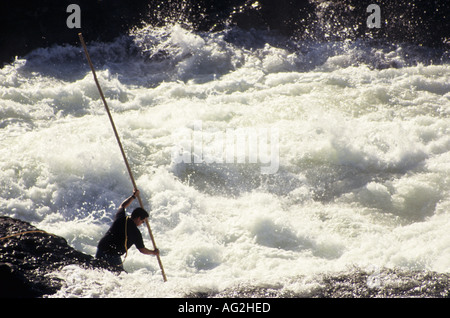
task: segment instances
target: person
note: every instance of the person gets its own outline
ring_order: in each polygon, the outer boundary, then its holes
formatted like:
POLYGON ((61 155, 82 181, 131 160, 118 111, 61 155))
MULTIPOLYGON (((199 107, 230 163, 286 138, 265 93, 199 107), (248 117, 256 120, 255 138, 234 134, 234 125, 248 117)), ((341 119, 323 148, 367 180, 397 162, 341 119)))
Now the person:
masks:
POLYGON ((144 220, 150 216, 143 208, 139 207, 134 209, 130 217, 127 216, 125 210, 133 201, 139 193, 139 190, 134 189, 133 194, 122 202, 117 211, 113 223, 109 229, 100 240, 97 247, 96 258, 105 260, 110 264, 118 267, 123 270, 123 262, 120 257, 124 254, 127 253, 129 248, 135 245, 140 252, 147 255, 159 255, 159 249, 151 250, 146 248, 143 241, 142 235, 138 228, 141 225, 146 221, 144 220))

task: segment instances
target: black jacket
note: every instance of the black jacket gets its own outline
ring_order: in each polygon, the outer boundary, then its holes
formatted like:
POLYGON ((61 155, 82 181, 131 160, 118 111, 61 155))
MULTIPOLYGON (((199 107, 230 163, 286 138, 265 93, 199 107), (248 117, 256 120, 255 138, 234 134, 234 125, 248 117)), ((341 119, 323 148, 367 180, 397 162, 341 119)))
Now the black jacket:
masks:
POLYGON ((98 248, 105 253, 111 255, 123 255, 132 245, 136 245, 138 249, 145 247, 143 242, 142 235, 137 227, 130 217, 126 217, 126 213, 124 208, 119 208, 115 216, 114 222, 109 229, 102 238, 98 244, 98 248), (125 248, 125 222, 127 222, 127 248, 125 248))

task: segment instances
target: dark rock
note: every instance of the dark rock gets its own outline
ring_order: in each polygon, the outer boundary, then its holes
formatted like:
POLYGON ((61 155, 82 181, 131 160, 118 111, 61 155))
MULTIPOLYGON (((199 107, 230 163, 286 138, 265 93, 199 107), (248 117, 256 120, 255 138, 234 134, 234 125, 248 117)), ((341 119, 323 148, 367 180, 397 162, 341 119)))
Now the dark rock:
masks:
POLYGON ((22 271, 18 270, 17 267, 9 263, 0 263, 0 280, 2 283, 0 289, 0 298, 14 297, 27 298, 38 297, 42 294, 39 290, 39 288, 35 288, 32 283, 31 284, 22 271))
POLYGON ((68 265, 74 264, 86 268, 91 268, 106 269, 116 272, 119 270, 102 261, 78 251, 68 245, 64 238, 41 231, 30 224, 26 222, 7 217, 0 217, 0 282, 0 297, 5 298, 30 298, 39 297, 52 294, 58 291, 62 283, 59 279, 45 275, 51 272, 68 265), (33 233, 15 234, 31 231, 33 233), (7 238, 10 234, 15 236, 7 238))
POLYGON ((323 288, 318 290, 314 297, 353 298, 389 298, 396 297, 409 298, 413 297, 428 298, 435 298, 450 297, 450 275, 443 273, 439 273, 422 270, 413 270, 391 269, 386 268, 370 273, 357 269, 348 272, 335 275, 327 275, 323 277, 323 288))
MULTIPOLYGON (((445 273, 439 273, 428 271, 383 268, 372 272, 368 272, 362 269, 356 268, 352 268, 345 272, 329 274, 318 274, 309 284, 318 286, 302 293, 298 293, 285 289, 283 284, 262 287, 249 284, 240 284, 236 287, 230 288, 220 292, 200 292, 187 295, 187 297, 196 298, 250 298, 254 297, 259 298, 450 298, 450 275, 445 273)), ((296 277, 291 279, 291 283, 295 283, 295 281, 305 281, 305 277, 296 277)))

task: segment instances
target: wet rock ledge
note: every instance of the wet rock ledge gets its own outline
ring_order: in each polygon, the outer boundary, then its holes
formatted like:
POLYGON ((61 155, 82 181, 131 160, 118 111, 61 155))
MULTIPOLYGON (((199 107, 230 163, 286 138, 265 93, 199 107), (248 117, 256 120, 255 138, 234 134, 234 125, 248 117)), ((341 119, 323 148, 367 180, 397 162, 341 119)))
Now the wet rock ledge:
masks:
MULTIPOLYGON (((414 271, 399 269, 393 269, 383 268, 371 273, 356 267, 344 272, 338 273, 318 275, 313 282, 307 282, 316 286, 307 291, 300 293, 294 292, 285 288, 283 284, 272 286, 268 286, 262 287, 249 284, 234 287, 220 292, 194 293, 187 296, 193 298, 328 298, 440 298, 450 298, 450 275, 445 273, 439 273, 428 271, 414 271)), ((294 277, 290 283, 305 282, 305 277, 294 277)))
POLYGON ((41 231, 29 223, 8 217, 0 216, 0 298, 36 298, 53 294, 58 291, 62 284, 62 281, 47 274, 65 266, 73 264, 88 268, 92 268, 107 269, 113 271, 118 271, 106 263, 76 250, 68 245, 67 241, 64 238, 43 232, 35 232, 16 235, 14 234, 32 231, 41 231))

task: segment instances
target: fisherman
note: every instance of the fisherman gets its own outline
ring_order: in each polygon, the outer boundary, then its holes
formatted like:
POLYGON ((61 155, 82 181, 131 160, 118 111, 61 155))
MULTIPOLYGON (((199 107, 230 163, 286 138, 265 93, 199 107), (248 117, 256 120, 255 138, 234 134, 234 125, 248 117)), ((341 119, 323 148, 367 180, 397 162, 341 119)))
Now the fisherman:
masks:
POLYGON ((123 269, 123 261, 121 260, 121 256, 126 253, 131 246, 135 245, 140 252, 147 255, 159 255, 159 249, 151 250, 146 248, 143 242, 143 239, 138 227, 144 223, 149 214, 143 208, 139 207, 134 209, 130 217, 126 215, 125 209, 128 207, 139 194, 139 190, 135 189, 134 188, 133 195, 122 202, 116 213, 114 221, 112 225, 99 242, 97 249, 96 258, 105 260, 112 265, 118 266, 121 269, 123 269))

